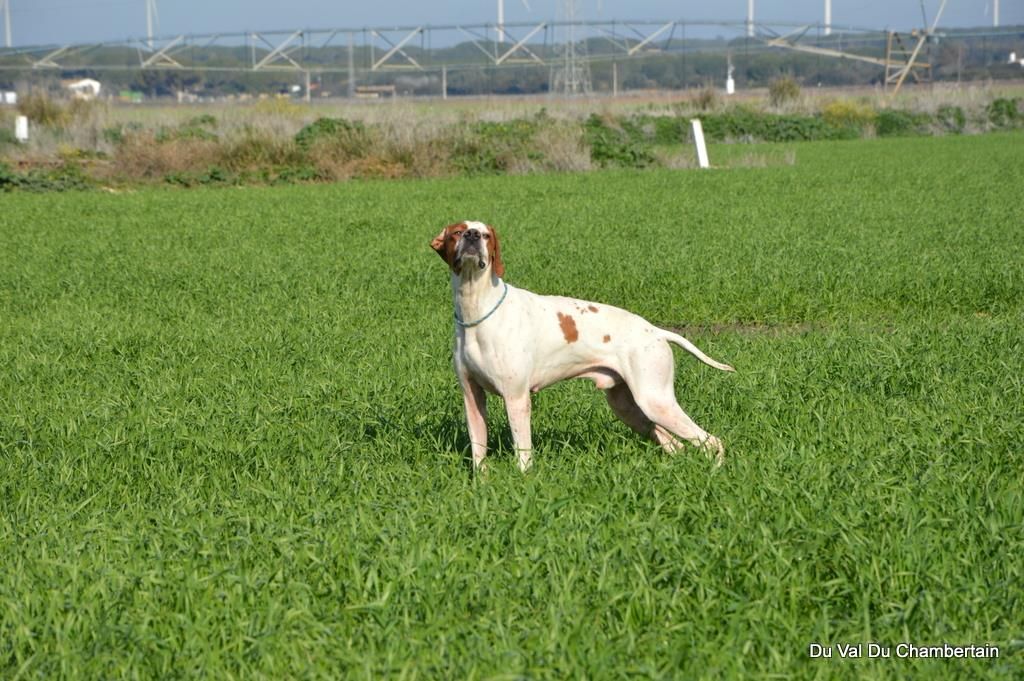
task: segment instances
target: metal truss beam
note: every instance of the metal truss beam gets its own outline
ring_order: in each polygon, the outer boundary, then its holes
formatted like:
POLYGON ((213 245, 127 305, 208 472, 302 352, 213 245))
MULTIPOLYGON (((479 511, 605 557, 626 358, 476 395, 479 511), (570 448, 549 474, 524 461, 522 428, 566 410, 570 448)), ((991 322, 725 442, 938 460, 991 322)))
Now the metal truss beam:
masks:
POLYGON ((472 30, 472 27, 465 27, 459 26, 458 30, 469 38, 473 45, 485 55, 487 56, 490 61, 494 62, 497 58, 496 54, 489 51, 481 44, 481 40, 487 41, 487 38, 472 30))
MULTIPOLYGON (((549 42, 551 30, 574 27, 583 41, 600 39, 603 48, 583 58, 588 62, 612 61, 627 58, 636 59, 689 49, 685 38, 675 37, 675 30, 692 36, 691 27, 719 27, 736 38, 745 36, 746 22, 686 22, 678 20, 508 22, 502 27, 508 42, 494 39, 494 23, 358 28, 338 28, 173 35, 153 38, 158 50, 146 49, 148 37, 105 43, 31 46, 0 50, 0 72, 32 69, 123 71, 168 68, 198 71, 238 72, 282 69, 293 72, 332 73, 378 72, 389 68, 425 71, 429 69, 466 70, 486 67, 549 66, 558 46, 549 42), (193 51, 228 49, 236 50, 244 45, 252 56, 229 66, 212 66, 193 51), (339 34, 348 35, 348 65, 343 52, 339 62, 324 62, 318 54, 306 51, 329 47, 339 34), (366 40, 360 66, 352 65, 353 36, 362 34, 366 40), (418 36, 433 49, 423 55, 407 46, 418 36), (101 64, 86 54, 102 47, 114 51, 101 64), (449 47, 473 45, 469 52, 448 53, 449 47)), ((820 44, 807 36, 814 24, 756 24, 759 39, 749 49, 784 49, 875 64, 887 68, 887 85, 900 84, 908 77, 915 78, 927 67, 921 58, 924 44, 919 39, 914 55, 910 49, 895 53, 891 60, 832 49, 830 43, 820 44)), ((885 40, 886 31, 862 28, 833 26, 833 33, 860 34, 875 42, 885 40)), ((1019 32, 993 31, 991 35, 1019 36, 1019 32)), ((716 48, 724 55, 731 47, 716 48)))
MULTIPOLYGON (((541 23, 528 33, 520 40, 513 45, 509 50, 495 60, 495 65, 500 65, 508 59, 513 54, 521 49, 529 55, 533 60, 542 65, 546 63, 532 51, 525 47, 526 42, 537 33, 547 27, 545 23, 541 23)), ((509 35, 506 30, 505 35, 509 35)))
POLYGON ((396 54, 400 54, 413 65, 420 70, 424 70, 422 66, 402 49, 410 40, 423 31, 423 27, 417 27, 412 30, 396 44, 380 32, 376 30, 371 30, 371 34, 390 44, 392 48, 372 65, 371 70, 376 71, 396 54))
MULTIPOLYGON (((290 44, 303 35, 303 30, 295 31, 276 47, 269 42, 259 33, 252 33, 253 40, 260 40, 270 47, 271 51, 258 62, 253 64, 252 70, 257 71, 266 68, 275 61, 280 60, 284 60, 290 63, 295 70, 303 70, 302 66, 290 57, 290 51, 285 50, 290 44)), ((282 68, 280 65, 275 68, 282 68)))
POLYGON ((603 34, 600 36, 614 47, 620 49, 624 53, 628 53, 630 49, 628 45, 616 39, 618 36, 613 32, 601 26, 596 26, 595 29, 598 33, 603 34))
POLYGON ((796 42, 805 35, 810 26, 805 26, 784 35, 764 40, 766 45, 812 54, 837 58, 855 60, 883 66, 887 66, 888 62, 884 59, 809 45, 804 45, 796 42), (796 38, 792 39, 795 34, 796 38))
POLYGON ((628 50, 627 55, 632 56, 642 49, 667 30, 674 27, 677 22, 667 22, 628 50))
POLYGON ((143 69, 155 66, 178 68, 184 68, 180 63, 172 58, 172 48, 185 40, 185 35, 180 35, 174 39, 162 48, 140 63, 143 69))
POLYGON ((57 48, 31 64, 33 69, 48 68, 61 69, 61 65, 55 61, 57 57, 70 55, 76 47, 72 45, 68 45, 57 48))

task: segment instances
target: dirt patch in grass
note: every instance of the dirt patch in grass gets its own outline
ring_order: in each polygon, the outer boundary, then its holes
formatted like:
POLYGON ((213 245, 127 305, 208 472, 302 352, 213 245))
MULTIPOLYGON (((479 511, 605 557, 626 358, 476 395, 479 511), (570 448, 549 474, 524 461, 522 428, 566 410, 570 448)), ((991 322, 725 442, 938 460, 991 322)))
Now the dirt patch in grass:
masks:
POLYGON ((684 336, 709 334, 714 335, 728 334, 777 336, 790 335, 802 335, 827 330, 823 324, 808 322, 777 324, 730 322, 732 323, 700 324, 694 324, 678 326, 665 326, 666 329, 684 336))

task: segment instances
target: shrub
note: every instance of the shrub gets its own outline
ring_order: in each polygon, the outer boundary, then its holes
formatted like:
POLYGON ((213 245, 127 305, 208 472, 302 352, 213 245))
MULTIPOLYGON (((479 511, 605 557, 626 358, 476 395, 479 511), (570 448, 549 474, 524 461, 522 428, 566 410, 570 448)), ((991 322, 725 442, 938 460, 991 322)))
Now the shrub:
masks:
POLYGON ((17 143, 17 139, 13 131, 6 127, 0 127, 0 148, 9 145, 14 145, 17 143))
POLYGON ((170 128, 162 127, 158 129, 155 138, 158 143, 165 143, 174 140, 186 140, 190 139, 201 140, 217 140, 217 135, 199 126, 190 126, 186 124, 177 128, 170 128))
POLYGON ((114 146, 117 146, 125 142, 126 135, 134 133, 139 133, 142 129, 141 123, 133 122, 125 124, 112 126, 105 128, 101 131, 102 138, 108 143, 114 146))
POLYGON ((121 142, 117 145, 114 156, 116 169, 128 177, 153 179, 164 177, 169 174, 191 171, 217 164, 222 151, 219 143, 209 140, 185 139, 175 139, 157 144, 154 134, 146 132, 126 132, 121 142))
POLYGON ((166 174, 164 179, 167 183, 183 187, 206 186, 221 186, 237 182, 238 178, 221 167, 215 165, 209 167, 202 171, 185 171, 166 174))
POLYGON ((32 122, 41 125, 51 127, 62 127, 68 123, 69 113, 57 102, 44 93, 32 93, 19 100, 18 109, 21 114, 26 116, 32 122))
POLYGON ((238 171, 263 167, 297 166, 305 163, 305 156, 295 143, 286 138, 283 139, 260 133, 252 129, 247 129, 241 138, 224 141, 216 145, 217 165, 222 165, 231 170, 238 171))
POLYGON ((363 123, 356 121, 350 121, 343 118, 333 118, 321 117, 302 128, 294 137, 295 144, 303 151, 308 151, 315 145, 319 144, 328 146, 331 152, 335 153, 346 159, 363 157, 368 154, 372 146, 373 139, 363 123))
POLYGON ((470 128, 467 134, 456 139, 451 158, 451 162, 457 170, 467 174, 493 174, 506 172, 519 161, 538 163, 543 160, 543 153, 533 145, 533 138, 538 126, 536 122, 523 119, 516 119, 511 121, 501 122, 478 122, 470 128))
POLYGON ((184 126, 191 127, 208 127, 215 128, 217 125, 217 120, 212 114, 202 114, 201 115, 194 117, 187 122, 184 126))
POLYGON ((964 111, 958 106, 953 106, 948 105, 939 107, 935 119, 941 131, 949 133, 958 134, 963 133, 966 123, 966 117, 964 111))
POLYGON ((1024 122, 1024 118, 1019 109, 1017 99, 997 98, 990 103, 986 108, 986 114, 989 122, 998 128, 1015 127, 1019 122, 1024 122))
POLYGON ((639 133, 639 129, 634 125, 623 122, 616 126, 609 120, 604 119, 596 114, 592 114, 584 124, 586 142, 590 145, 592 160, 602 167, 613 166, 640 168, 650 166, 655 162, 655 158, 649 146, 639 133))
POLYGON ((79 190, 89 189, 92 185, 80 166, 73 164, 65 164, 53 169, 35 169, 23 174, 18 173, 10 169, 7 165, 0 163, 0 191, 7 191, 18 190, 36 192, 79 190))
POLYGON ((325 179, 316 167, 308 165, 302 165, 295 167, 287 167, 280 169, 274 181, 275 184, 287 184, 301 182, 312 182, 325 179))
POLYGON ((711 83, 702 88, 694 99, 694 104, 700 111, 707 111, 717 109, 720 99, 717 89, 711 83))
POLYGON ((823 117, 815 116, 769 114, 743 107, 737 107, 721 114, 709 114, 701 118, 705 134, 710 139, 716 141, 752 141, 756 140, 773 142, 845 139, 858 136, 859 132, 851 128, 839 128, 829 124, 823 117))
POLYGON ((9 191, 17 186, 17 182, 20 176, 15 173, 7 164, 0 162, 0 191, 9 191))
MULTIPOLYGON (((534 138, 534 142, 543 152, 543 161, 539 164, 541 169, 549 171, 583 171, 592 169, 592 161, 581 126, 574 122, 556 122, 540 127, 534 138)), ((528 166, 532 169, 535 165, 529 162, 528 166)))
POLYGON ((871 107, 848 100, 836 100, 827 104, 822 111, 822 119, 828 124, 837 129, 850 129, 855 130, 858 136, 868 129, 874 126, 876 119, 876 112, 871 107))
POLYGON ((927 127, 931 118, 926 114, 917 114, 907 111, 891 109, 885 109, 878 112, 876 120, 876 130, 878 135, 882 137, 889 136, 913 136, 927 133, 927 127))
POLYGON ((784 76, 773 80, 769 83, 769 98, 772 105, 777 107, 789 102, 797 100, 800 95, 800 87, 796 80, 790 76, 784 76))
POLYGON ((65 125, 71 121, 89 121, 95 118, 97 114, 105 109, 105 104, 96 100, 73 99, 67 104, 66 110, 65 125))
POLYGON ((689 116, 659 116, 649 119, 653 127, 653 142, 657 145, 669 145, 687 142, 690 129, 689 116))

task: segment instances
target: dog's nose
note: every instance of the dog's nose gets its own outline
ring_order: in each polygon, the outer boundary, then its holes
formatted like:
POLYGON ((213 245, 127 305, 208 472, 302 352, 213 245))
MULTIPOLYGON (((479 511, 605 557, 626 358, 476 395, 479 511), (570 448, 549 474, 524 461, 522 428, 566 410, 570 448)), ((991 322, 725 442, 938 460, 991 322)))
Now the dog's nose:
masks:
POLYGON ((470 229, 465 232, 463 238, 466 240, 472 242, 479 241, 480 237, 479 231, 475 229, 470 229))

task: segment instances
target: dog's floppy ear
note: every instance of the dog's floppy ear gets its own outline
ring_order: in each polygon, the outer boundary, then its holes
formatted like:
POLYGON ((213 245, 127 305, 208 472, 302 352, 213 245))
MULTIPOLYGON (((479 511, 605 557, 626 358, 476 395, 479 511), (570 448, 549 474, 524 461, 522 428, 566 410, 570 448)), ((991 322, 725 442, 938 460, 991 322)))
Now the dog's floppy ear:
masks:
POLYGON ((456 223, 446 227, 431 241, 431 246, 440 257, 454 270, 455 249, 457 244, 456 239, 449 237, 452 230, 462 225, 464 223, 456 223))
POLYGON ((450 265, 446 252, 445 243, 445 239, 448 229, 446 226, 431 242, 431 246, 435 251, 443 260, 450 265))
POLYGON ((505 267, 501 255, 499 238, 495 229, 488 224, 489 233, 491 237, 489 244, 490 254, 493 265, 493 272, 499 277, 503 277, 505 273, 505 267))

